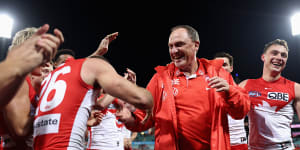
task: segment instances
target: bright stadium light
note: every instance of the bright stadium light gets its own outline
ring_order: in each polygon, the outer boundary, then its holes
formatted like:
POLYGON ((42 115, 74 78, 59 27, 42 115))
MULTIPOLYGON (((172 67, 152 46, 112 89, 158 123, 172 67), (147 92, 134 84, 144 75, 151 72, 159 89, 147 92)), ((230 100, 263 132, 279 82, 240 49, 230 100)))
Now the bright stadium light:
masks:
POLYGON ((298 35, 300 34, 300 13, 297 13, 291 17, 291 21, 292 33, 293 36, 298 35))
POLYGON ((11 34, 13 25, 13 19, 7 15, 1 14, 0 15, 0 37, 9 38, 11 38, 11 34))

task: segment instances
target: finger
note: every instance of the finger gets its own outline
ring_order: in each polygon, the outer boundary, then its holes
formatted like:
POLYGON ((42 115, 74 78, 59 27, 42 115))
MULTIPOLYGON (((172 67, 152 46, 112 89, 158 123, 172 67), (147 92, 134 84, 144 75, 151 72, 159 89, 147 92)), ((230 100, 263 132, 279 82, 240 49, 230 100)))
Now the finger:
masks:
POLYGON ((212 79, 214 80, 210 80, 208 84, 210 86, 211 86, 220 82, 222 82, 218 79, 212 79))
POLYGON ((224 83, 216 83, 218 84, 214 84, 210 87, 213 88, 220 88, 225 86, 224 83))
POLYGON ((219 77, 215 76, 210 78, 209 77, 208 81, 215 80, 215 79, 219 79, 219 77))
POLYGON ((124 78, 127 79, 128 79, 129 75, 128 73, 124 73, 124 78))
POLYGON ((43 34, 42 37, 42 39, 47 39, 55 43, 56 45, 57 48, 61 43, 60 39, 57 37, 53 35, 49 34, 43 34))
POLYGON ((53 58, 53 54, 54 54, 57 48, 57 46, 53 41, 46 39, 42 39, 36 44, 39 46, 44 50, 46 50, 42 53, 44 53, 46 57, 44 58, 49 59, 47 58, 51 59, 53 58))
POLYGON ((38 30, 33 36, 39 36, 45 33, 49 30, 49 25, 47 24, 43 24, 45 25, 41 26, 38 30))
POLYGON ((128 68, 126 68, 126 71, 131 74, 136 75, 136 73, 130 69, 128 68))
POLYGON ((36 45, 41 48, 41 50, 44 56, 43 55, 43 59, 48 61, 49 59, 50 61, 53 52, 53 48, 44 40, 38 40, 37 44, 36 45))
POLYGON ((116 33, 113 33, 107 36, 109 40, 109 43, 114 40, 115 40, 118 35, 118 32, 114 32, 116 33))
POLYGON ((55 34, 58 39, 59 37, 60 42, 63 43, 64 41, 64 37, 62 32, 58 29, 54 29, 54 34, 55 34))
POLYGON ((216 89, 216 92, 219 92, 227 90, 226 89, 226 87, 224 87, 216 89))

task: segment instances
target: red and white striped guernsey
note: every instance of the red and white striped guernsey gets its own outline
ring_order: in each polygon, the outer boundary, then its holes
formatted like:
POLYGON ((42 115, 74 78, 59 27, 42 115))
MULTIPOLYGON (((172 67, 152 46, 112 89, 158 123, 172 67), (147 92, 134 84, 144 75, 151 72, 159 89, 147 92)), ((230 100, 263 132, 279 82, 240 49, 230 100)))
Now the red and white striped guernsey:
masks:
POLYGON ((290 141, 292 142, 290 125, 292 122, 294 113, 293 106, 293 101, 295 97, 295 82, 289 80, 281 76, 279 79, 273 82, 267 82, 261 78, 257 79, 249 79, 246 84, 244 88, 248 91, 251 102, 251 109, 248 114, 249 120, 249 149, 267 149, 273 145, 275 146, 277 143, 281 143, 290 141))
POLYGON ((80 59, 76 60, 72 59, 68 59, 65 64, 57 68, 49 75, 45 79, 41 90, 39 103, 36 112, 34 123, 34 149, 40 150, 45 149, 84 149, 84 137, 87 126, 86 124, 89 116, 89 112, 97 96, 97 91, 91 86, 86 84, 82 79, 80 75, 82 65, 85 59, 80 59))

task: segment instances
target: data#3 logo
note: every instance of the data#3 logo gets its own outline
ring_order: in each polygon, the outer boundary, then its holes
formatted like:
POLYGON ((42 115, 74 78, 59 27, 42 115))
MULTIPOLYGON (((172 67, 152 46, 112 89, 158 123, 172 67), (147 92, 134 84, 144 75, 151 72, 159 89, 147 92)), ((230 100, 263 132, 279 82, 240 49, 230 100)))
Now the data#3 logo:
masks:
POLYGON ((257 91, 249 91, 249 97, 257 97, 261 96, 261 93, 257 91))

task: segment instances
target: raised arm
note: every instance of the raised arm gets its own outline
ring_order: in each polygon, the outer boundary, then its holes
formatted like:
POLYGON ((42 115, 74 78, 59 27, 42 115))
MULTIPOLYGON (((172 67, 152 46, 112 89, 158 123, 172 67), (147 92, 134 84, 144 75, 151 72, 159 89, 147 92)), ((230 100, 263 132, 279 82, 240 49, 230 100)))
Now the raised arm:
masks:
POLYGON ((115 40, 118 35, 118 32, 113 33, 108 35, 103 39, 102 40, 99 45, 96 51, 92 54, 89 56, 101 56, 107 53, 109 44, 114 40, 115 40))
POLYGON ((16 93, 20 86, 23 82, 27 74, 37 67, 51 59, 55 54, 58 47, 64 40, 62 33, 56 28, 54 32, 56 36, 51 35, 46 33, 50 26, 46 24, 39 29, 33 36, 22 44, 11 49, 8 54, 5 60, 0 63, 0 71, 1 69, 0 78, 0 91, 1 95, 0 100, 0 108, 7 104, 12 98, 16 93))

